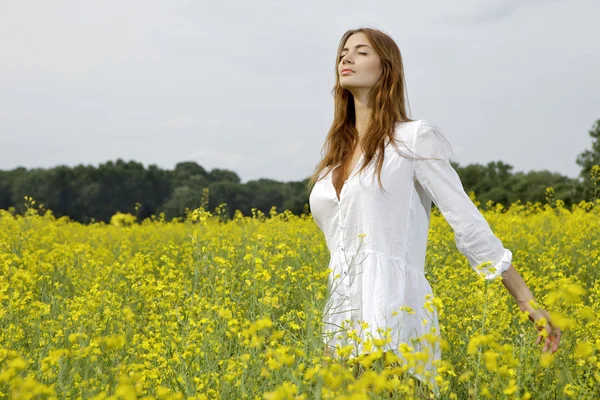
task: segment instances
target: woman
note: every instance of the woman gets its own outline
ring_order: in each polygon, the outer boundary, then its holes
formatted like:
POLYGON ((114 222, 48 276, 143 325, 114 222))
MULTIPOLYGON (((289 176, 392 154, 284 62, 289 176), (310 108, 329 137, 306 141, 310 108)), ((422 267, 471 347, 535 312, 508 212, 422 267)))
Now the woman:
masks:
MULTIPOLYGON (((400 49, 390 37, 378 30, 363 28, 345 32, 340 42, 337 55, 334 120, 324 145, 324 157, 317 166, 309 184, 312 188, 309 201, 313 218, 324 234, 331 256, 329 267, 332 271, 329 277, 330 295, 323 317, 326 355, 335 355, 335 346, 354 345, 352 358, 363 352, 364 340, 386 337, 389 341, 384 350, 392 351, 400 357, 399 346, 405 343, 414 347, 411 340, 429 332, 439 335, 438 313, 427 300, 433 298, 432 290, 424 274, 425 254, 427 243, 431 203, 435 203, 454 231, 456 246, 475 270, 489 280, 502 275, 502 282, 523 311, 529 311, 532 322, 546 317, 545 329, 548 333, 543 350, 557 350, 561 334, 545 310, 532 308, 533 295, 511 263, 512 254, 491 231, 487 222, 465 192, 457 174, 449 162, 451 151, 434 125, 426 120, 411 120, 406 113, 404 73, 400 49), (483 262, 490 266, 481 269, 483 262)), ((413 376, 437 390, 433 377, 435 370, 433 360, 440 360, 439 346, 427 347, 426 343, 414 350, 428 351, 431 355, 423 373, 410 371, 413 376)), ((537 342, 544 338, 540 332, 537 342)))

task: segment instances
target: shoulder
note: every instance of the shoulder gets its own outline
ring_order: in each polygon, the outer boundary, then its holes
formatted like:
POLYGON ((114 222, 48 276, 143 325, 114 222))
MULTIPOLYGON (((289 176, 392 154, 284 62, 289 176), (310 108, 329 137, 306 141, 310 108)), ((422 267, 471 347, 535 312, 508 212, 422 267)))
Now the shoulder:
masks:
POLYGON ((426 140, 428 136, 434 135, 440 129, 428 120, 424 119, 420 119, 416 120, 396 122, 394 136, 396 142, 401 142, 414 151, 417 146, 419 141, 424 139, 426 140))
POLYGON ((415 135, 416 133, 417 138, 430 135, 435 135, 440 133, 440 128, 436 125, 430 121, 425 119, 421 119, 417 121, 415 135))
POLYGON ((412 132, 414 140, 413 144, 416 152, 427 157, 443 158, 448 159, 453 156, 451 145, 443 133, 439 126, 426 119, 421 119, 416 121, 412 132))
POLYGON ((414 146, 416 136, 415 134, 419 128, 420 124, 422 120, 414 120, 410 121, 402 121, 396 122, 394 130, 394 138, 397 143, 402 143, 412 149, 414 146))
POLYGON ((406 140, 412 139, 416 137, 421 135, 430 133, 433 131, 440 131, 439 127, 426 119, 417 119, 419 120, 405 121, 397 122, 395 128, 395 135, 397 139, 406 140))

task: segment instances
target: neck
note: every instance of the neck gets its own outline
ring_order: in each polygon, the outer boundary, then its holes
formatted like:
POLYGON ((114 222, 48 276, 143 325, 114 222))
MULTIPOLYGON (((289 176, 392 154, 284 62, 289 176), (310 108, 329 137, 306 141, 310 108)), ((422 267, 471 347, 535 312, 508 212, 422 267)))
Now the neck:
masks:
POLYGON ((367 106, 366 102, 366 98, 355 96, 354 98, 354 102, 356 121, 355 127, 359 134, 360 139, 364 133, 370 122, 371 114, 371 108, 367 106))

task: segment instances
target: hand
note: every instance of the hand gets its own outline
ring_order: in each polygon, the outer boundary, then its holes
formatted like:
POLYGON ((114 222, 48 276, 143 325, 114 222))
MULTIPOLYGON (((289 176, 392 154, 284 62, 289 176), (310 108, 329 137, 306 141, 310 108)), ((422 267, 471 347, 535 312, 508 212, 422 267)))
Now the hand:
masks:
POLYGON ((541 332, 544 328, 548 333, 547 337, 545 339, 544 347, 542 351, 545 352, 550 349, 552 352, 552 354, 556 352, 558 348, 561 337, 561 332, 559 328, 554 326, 552 323, 550 316, 546 310, 540 308, 536 309, 528 308, 527 311, 529 311, 529 319, 536 324, 536 328, 540 333, 536 341, 536 344, 539 344, 544 338, 541 332), (543 325, 541 326, 536 322, 545 317, 546 321, 545 326, 543 325))

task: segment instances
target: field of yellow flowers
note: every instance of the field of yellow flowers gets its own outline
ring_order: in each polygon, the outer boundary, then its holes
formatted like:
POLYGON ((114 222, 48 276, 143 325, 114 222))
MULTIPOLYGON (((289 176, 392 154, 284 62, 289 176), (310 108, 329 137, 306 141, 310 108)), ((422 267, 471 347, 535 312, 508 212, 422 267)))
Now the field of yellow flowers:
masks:
MULTIPOLYGON (((132 215, 116 214, 110 224, 98 223, 84 225, 54 216, 26 197, 26 212, 20 216, 13 210, 0 210, 0 398, 173 399, 341 399, 414 398, 417 386, 405 373, 407 366, 381 354, 377 342, 368 356, 347 360, 347 349, 340 349, 335 359, 323 354, 320 318, 326 299, 329 254, 322 235, 310 215, 295 216, 287 212, 241 216, 224 223, 217 208, 211 213, 202 208, 190 211, 186 219, 166 222, 162 215, 139 222, 132 215)), ((438 211, 432 214, 426 272, 435 294, 435 305, 439 312, 443 354, 436 375, 442 399, 490 398, 495 399, 600 398, 600 222, 600 202, 582 202, 568 210, 559 200, 543 204, 515 204, 507 210, 498 205, 484 214, 493 231, 513 253, 513 263, 564 334, 556 354, 542 353, 535 327, 519 309, 500 281, 487 282, 475 274, 455 246, 452 230, 438 211)), ((402 350, 408 361, 416 363, 423 357, 406 346, 402 350)))

